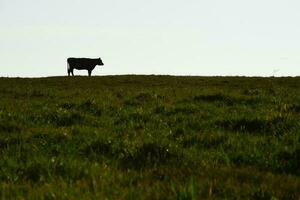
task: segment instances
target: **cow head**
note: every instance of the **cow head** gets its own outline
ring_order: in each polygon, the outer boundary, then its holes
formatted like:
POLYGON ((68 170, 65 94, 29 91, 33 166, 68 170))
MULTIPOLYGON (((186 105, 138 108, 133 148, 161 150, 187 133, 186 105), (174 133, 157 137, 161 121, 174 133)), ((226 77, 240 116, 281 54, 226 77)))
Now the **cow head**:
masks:
POLYGON ((104 65, 100 57, 99 59, 98 57, 97 61, 97 65, 104 65))

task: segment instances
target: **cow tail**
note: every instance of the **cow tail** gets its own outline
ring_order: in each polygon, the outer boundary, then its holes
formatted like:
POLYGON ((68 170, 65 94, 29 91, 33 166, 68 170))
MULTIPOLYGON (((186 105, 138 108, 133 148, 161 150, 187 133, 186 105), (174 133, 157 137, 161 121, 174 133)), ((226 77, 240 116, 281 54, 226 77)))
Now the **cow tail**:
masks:
POLYGON ((69 76, 70 74, 70 66, 68 60, 67 62, 67 72, 69 76))

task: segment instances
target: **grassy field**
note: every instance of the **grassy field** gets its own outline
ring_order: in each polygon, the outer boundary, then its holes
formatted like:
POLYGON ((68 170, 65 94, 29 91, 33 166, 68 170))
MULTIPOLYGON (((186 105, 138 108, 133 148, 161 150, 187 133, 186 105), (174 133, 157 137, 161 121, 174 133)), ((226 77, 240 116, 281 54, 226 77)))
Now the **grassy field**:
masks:
POLYGON ((257 78, 235 77, 183 77, 161 76, 107 76, 103 77, 59 77, 30 79, 12 78, 0 78, 0 199, 265 199, 269 200, 284 199, 300 199, 300 78, 257 78))

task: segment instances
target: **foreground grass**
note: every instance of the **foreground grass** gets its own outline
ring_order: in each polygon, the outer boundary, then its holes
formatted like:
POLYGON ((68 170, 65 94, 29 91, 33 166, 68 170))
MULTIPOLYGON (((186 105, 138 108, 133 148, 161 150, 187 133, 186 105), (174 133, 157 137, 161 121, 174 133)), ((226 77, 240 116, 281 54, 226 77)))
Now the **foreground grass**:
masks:
POLYGON ((35 79, 0 78, 0 198, 5 199, 187 199, 300 199, 300 78, 266 78, 210 77, 128 76, 108 76, 104 77, 59 77, 35 79))

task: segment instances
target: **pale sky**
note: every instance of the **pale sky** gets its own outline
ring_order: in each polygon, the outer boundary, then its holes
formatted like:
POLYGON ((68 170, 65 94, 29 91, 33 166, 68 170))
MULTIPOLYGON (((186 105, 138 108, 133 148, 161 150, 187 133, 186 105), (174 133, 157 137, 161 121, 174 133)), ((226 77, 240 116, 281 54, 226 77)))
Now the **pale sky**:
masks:
MULTIPOLYGON (((135 74, 205 75, 223 75, 272 76, 274 70, 278 70, 275 75, 280 76, 300 76, 300 0, 125 0, 0 0, 0 76, 38 77, 43 76, 59 76, 67 74, 66 61, 67 57, 89 57, 94 58, 101 57, 105 65, 94 69, 93 75, 135 74)), ((86 75, 87 71, 74 71, 75 74, 86 75)))

